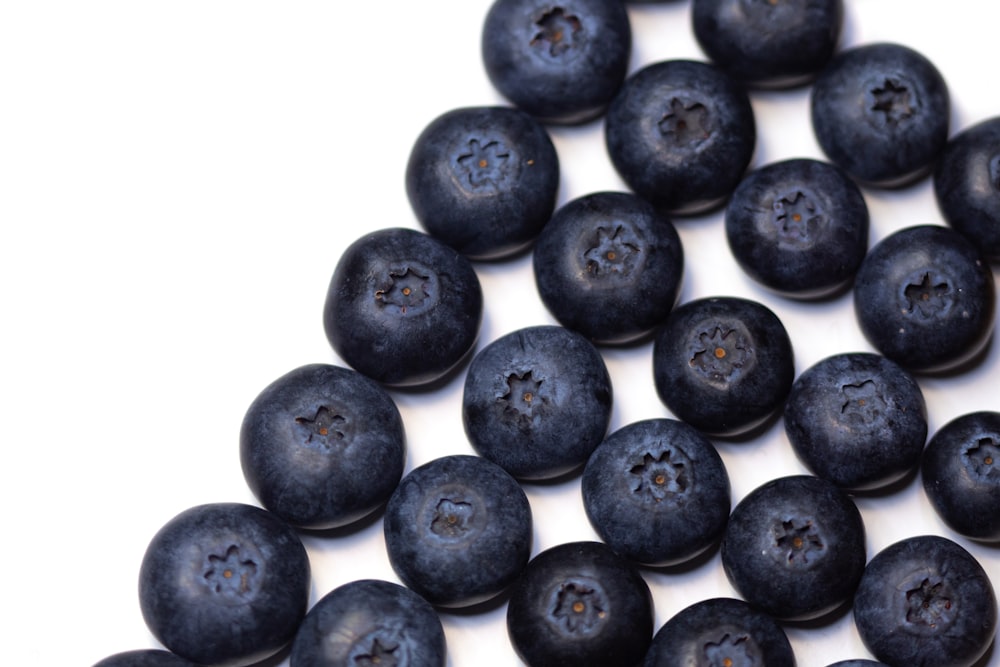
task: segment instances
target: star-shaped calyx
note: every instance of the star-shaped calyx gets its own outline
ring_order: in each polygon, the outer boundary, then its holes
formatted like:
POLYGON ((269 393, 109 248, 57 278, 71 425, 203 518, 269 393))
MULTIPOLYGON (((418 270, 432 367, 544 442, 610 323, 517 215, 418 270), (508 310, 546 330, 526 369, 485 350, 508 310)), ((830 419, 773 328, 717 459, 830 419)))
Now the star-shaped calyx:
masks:
POLYGON ((592 245, 584 252, 585 265, 589 274, 596 277, 627 274, 638 260, 638 256, 641 251, 638 239, 632 230, 624 224, 616 224, 612 226, 601 226, 597 228, 595 238, 592 245))
POLYGON ((690 365, 715 382, 728 382, 735 378, 751 357, 751 349, 742 335, 735 329, 717 326, 699 334, 690 365))
POLYGON ((555 6, 541 15, 535 22, 537 29, 530 44, 553 58, 564 55, 572 49, 575 41, 579 38, 582 27, 582 23, 577 16, 566 11, 563 7, 555 6))
POLYGON ((800 190, 796 190, 775 199, 773 205, 775 228, 779 242, 798 247, 807 247, 812 245, 816 238, 818 230, 824 226, 827 220, 826 216, 814 198, 807 193, 800 190))
POLYGON ((208 555, 207 559, 208 563, 204 576, 206 583, 217 593, 235 596, 244 596, 251 592, 258 569, 255 561, 251 558, 242 555, 238 546, 230 545, 225 553, 208 555))
POLYGON ((596 628, 606 616, 606 604, 599 589, 582 581, 572 581, 562 585, 557 595, 552 613, 552 617, 568 632, 578 634, 587 634, 596 628))
POLYGON ((432 279, 430 275, 409 266, 404 268, 390 270, 388 274, 388 286, 375 291, 375 299, 385 306, 396 309, 402 314, 409 312, 417 311, 431 300, 431 287, 432 279))
POLYGON ((629 474, 635 476, 632 485, 633 492, 656 503, 684 494, 689 485, 687 459, 681 452, 666 448, 657 457, 648 452, 644 454, 642 461, 629 469, 629 474))
POLYGON ((400 664, 396 656, 399 646, 398 644, 388 643, 384 644, 376 637, 372 642, 371 648, 367 650, 367 652, 356 655, 352 664, 358 667, 395 667, 400 664))
POLYGON ((916 281, 911 281, 904 289, 903 293, 906 301, 906 311, 924 319, 932 319, 948 310, 952 303, 952 290, 947 280, 934 276, 929 272, 923 272, 916 281))
POLYGON ((825 545, 813 520, 793 518, 779 522, 774 528, 775 545, 779 553, 786 559, 789 564, 798 565, 806 565, 814 561, 825 553, 825 545))
POLYGON ((747 635, 732 635, 727 633, 717 642, 709 642, 705 644, 704 649, 705 663, 706 667, 750 667, 757 664, 750 652, 751 643, 747 635))
POLYGON ((473 190, 498 189, 506 177, 508 164, 511 158, 510 151, 499 142, 495 140, 480 141, 476 139, 471 139, 466 150, 457 157, 456 161, 461 183, 473 190))
POLYGON ((989 480, 1000 484, 1000 443, 990 437, 977 438, 974 444, 964 451, 964 457, 966 465, 975 476, 982 480, 989 480))
POLYGON ((346 419, 335 411, 325 405, 321 405, 312 416, 301 416, 295 418, 295 422, 302 435, 305 444, 328 450, 345 439, 344 427, 346 423, 346 419))
POLYGON ((840 413, 849 419, 855 419, 864 423, 873 423, 888 407, 881 393, 880 388, 873 380, 868 379, 859 382, 846 384, 841 387, 841 395, 843 401, 840 413))
POLYGON ((912 624, 934 629, 943 623, 948 623, 954 614, 953 603, 943 582, 924 578, 918 586, 906 592, 906 620, 912 624))
POLYGON ((888 124, 894 125, 912 116, 915 112, 915 99, 909 86, 904 82, 897 79, 887 78, 870 90, 871 102, 871 110, 888 124))
POLYGON ((672 97, 669 102, 669 107, 662 117, 658 124, 661 135, 677 147, 691 147, 709 138, 712 131, 708 109, 705 105, 699 102, 680 97, 672 97))

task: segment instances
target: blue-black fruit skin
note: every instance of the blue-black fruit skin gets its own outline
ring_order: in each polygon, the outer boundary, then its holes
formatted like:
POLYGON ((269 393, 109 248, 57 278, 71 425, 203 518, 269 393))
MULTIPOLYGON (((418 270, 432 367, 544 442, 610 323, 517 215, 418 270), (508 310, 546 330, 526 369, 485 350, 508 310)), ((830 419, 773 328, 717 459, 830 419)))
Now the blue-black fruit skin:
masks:
POLYGON ((380 659, 394 665, 411 665, 425 667, 443 667, 447 664, 446 639, 440 619, 434 607, 410 589, 391 582, 373 579, 362 579, 343 584, 326 594, 309 610, 293 641, 290 656, 290 667, 353 667, 363 664, 377 664, 380 659))
POLYGON ((655 335, 652 360, 655 386, 660 399, 675 416, 710 436, 735 437, 751 431, 770 419, 783 405, 794 379, 794 364, 792 343, 780 319, 767 307, 756 301, 735 297, 709 297, 683 303, 673 310, 655 335))
POLYGON ((810 475, 793 475, 775 479, 760 485, 741 500, 733 510, 724 535, 721 548, 722 564, 728 579, 743 599, 779 620, 800 621, 819 619, 850 601, 866 564, 865 530, 860 512, 849 496, 830 482, 810 475))
POLYGON ((609 435, 591 455, 582 476, 582 497, 588 519, 602 540, 618 553, 639 564, 657 566, 675 565, 694 558, 716 544, 724 531, 731 507, 730 482, 724 463, 712 443, 696 429, 680 421, 669 419, 649 419, 627 425, 609 435))
POLYGON ((871 186, 891 188, 910 184, 930 173, 947 142, 950 116, 950 97, 946 82, 939 71, 926 57, 909 47, 892 43, 873 43, 847 49, 837 54, 814 82, 811 94, 811 121, 817 141, 828 158, 861 182, 871 186))
POLYGON ((541 232, 533 251, 533 269, 537 289, 545 306, 563 326, 578 331, 596 344, 620 344, 632 342, 646 335, 664 320, 678 300, 683 279, 684 257, 680 238, 672 222, 643 199, 626 192, 597 192, 577 198, 559 208, 541 232))
POLYGON ((828 667, 889 667, 884 663, 874 660, 864 659, 850 659, 846 660, 838 661, 827 666, 828 667))
POLYGON ((960 415, 944 425, 933 434, 924 451, 921 466, 922 485, 927 496, 938 515, 953 531, 965 537, 985 542, 1000 542, 1000 424, 1000 411, 978 411, 960 415))
POLYGON ((293 638, 307 610, 310 588, 310 565, 306 551, 295 530, 272 513, 260 508, 239 503, 212 503, 189 508, 168 521, 151 540, 140 565, 139 598, 141 612, 150 631, 168 650, 202 666, 238 667, 260 662, 284 648, 293 638))
POLYGON ((714 63, 738 81, 750 87, 769 89, 782 89, 803 85, 814 79, 830 60, 839 44, 843 25, 844 11, 842 0, 798 0, 791 2, 747 2, 743 0, 694 0, 691 7, 693 33, 702 49, 714 63))
POLYGON ((947 223, 971 241, 985 258, 994 263, 1000 263, 1000 117, 992 117, 964 130, 950 139, 944 149, 933 176, 934 192, 940 210, 947 223))
POLYGON ((854 309, 861 331, 876 350, 913 373, 936 373, 949 371, 974 360, 985 348, 993 334, 996 304, 994 279, 988 264, 969 241, 950 228, 937 225, 918 225, 897 230, 877 243, 869 252, 858 271, 854 287, 854 309))
POLYGON ((494 0, 484 20, 481 38, 481 53, 487 75, 493 86, 511 103, 545 123, 568 125, 580 124, 594 119, 603 113, 625 79, 631 54, 632 34, 628 15, 622 3, 603 0, 569 0, 557 3, 550 0, 494 0))
POLYGON ((727 240, 732 254, 744 272, 757 282, 781 295, 805 300, 822 298, 838 293, 850 284, 868 249, 869 229, 869 212, 861 191, 845 172, 832 164, 817 160, 801 158, 772 163, 750 172, 736 188, 725 210, 724 222, 727 240))
POLYGON ((867 565, 857 590, 853 605, 854 621, 863 643, 875 658, 889 665, 933 665, 941 667, 970 667, 982 657, 993 642, 997 627, 997 601, 993 586, 981 564, 959 544, 945 537, 934 535, 922 535, 907 538, 892 544, 877 553, 867 565))
POLYGON ((137 649, 113 654, 97 662, 93 667, 197 667, 195 664, 168 651, 157 649, 137 649))
POLYGON ((526 248, 536 237, 551 216, 556 204, 560 180, 559 158, 545 128, 525 112, 510 107, 488 106, 453 109, 435 118, 419 135, 410 152, 405 175, 406 191, 416 218, 429 234, 474 260, 492 260, 505 258, 526 248))
POLYGON ((542 551, 532 559, 512 589, 507 609, 508 636, 516 653, 528 667, 542 667, 560 665, 612 665, 628 667, 641 663, 653 635, 653 600, 648 586, 634 565, 601 542, 581 541, 561 544, 542 551), (584 604, 581 611, 575 611, 572 607, 577 602, 584 604))
POLYGON ((240 460, 248 486, 263 506, 294 526, 310 529, 329 529, 354 523, 384 505, 402 476, 406 460, 405 434, 401 417, 393 399, 378 383, 352 369, 326 364, 309 364, 292 370, 269 384, 252 402, 243 419, 240 434, 240 460))
POLYGON ((896 363, 878 354, 863 352, 833 354, 801 372, 794 382, 784 409, 784 425, 789 442, 799 459, 815 474, 846 490, 857 491, 881 488, 901 479, 919 466, 928 431, 926 403, 919 385, 913 377, 896 363))
POLYGON ((668 60, 650 64, 630 75, 609 108, 605 120, 605 143, 612 165, 631 190, 667 214, 686 215, 700 213, 721 205, 739 183, 752 159, 756 141, 755 119, 746 91, 720 69, 708 63, 690 60, 668 60))
POLYGON ((478 454, 498 465, 519 480, 544 480, 567 474, 583 466, 607 433, 611 417, 613 394, 611 379, 603 359, 596 347, 580 334, 560 326, 540 325, 516 330, 500 337, 479 351, 470 364, 464 386, 462 404, 463 426, 472 446, 478 454))
POLYGON ((383 523, 386 546, 390 564, 403 583, 435 606, 451 608, 466 607, 488 601, 504 591, 518 576, 529 559, 532 540, 532 514, 526 495, 515 479, 494 463, 477 456, 456 454, 433 459, 405 475, 387 505, 383 523))
POLYGON ((734 667, 749 667, 762 664, 768 667, 795 667, 796 663, 792 647, 781 625, 773 618, 739 599, 719 597, 706 599, 686 607, 667 620, 656 633, 644 659, 643 667, 689 667, 693 665, 730 664, 734 667), (730 662, 724 662, 724 658, 729 658, 730 662))
POLYGON ((413 387, 425 386, 443 377, 471 351, 478 337, 483 315, 483 293, 471 261, 450 247, 422 232, 407 228, 387 228, 364 235, 352 243, 340 257, 330 282, 324 307, 323 318, 326 335, 335 352, 351 367, 385 385, 413 387), (411 290, 405 297, 401 292, 405 289, 411 290))

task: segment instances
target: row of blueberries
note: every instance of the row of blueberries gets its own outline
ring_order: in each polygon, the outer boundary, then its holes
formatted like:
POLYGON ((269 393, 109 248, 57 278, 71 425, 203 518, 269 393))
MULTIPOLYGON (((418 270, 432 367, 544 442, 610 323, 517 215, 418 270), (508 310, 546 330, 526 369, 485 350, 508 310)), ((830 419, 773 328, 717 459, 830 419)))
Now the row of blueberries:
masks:
POLYGON ((715 65, 680 61, 655 64, 625 78, 631 40, 625 6, 605 1, 496 0, 485 20, 482 54, 492 82, 517 108, 464 108, 442 115, 416 140, 406 175, 407 192, 426 234, 398 227, 364 235, 337 262, 323 314, 333 350, 355 370, 320 363, 298 368, 269 385, 249 407, 241 431, 241 460, 248 485, 267 511, 239 504, 199 505, 180 514, 154 536, 141 567, 140 602, 151 631, 173 653, 135 652, 103 660, 101 666, 252 664, 290 645, 292 666, 347 664, 446 664, 444 634, 434 608, 472 608, 507 591, 510 641, 525 664, 674 665, 692 657, 713 664, 795 664, 789 643, 777 621, 815 620, 849 604, 866 645, 885 664, 972 665, 990 647, 997 627, 996 600, 987 574, 969 553, 947 538, 913 537, 867 559, 862 518, 847 492, 885 488, 921 468, 927 494, 956 533, 987 542, 999 540, 1000 413, 975 413, 942 428, 928 446, 924 400, 910 372, 955 372, 976 361, 993 335, 995 286, 988 264, 998 253, 994 220, 956 232, 940 226, 907 228, 867 252, 868 214, 854 180, 870 186, 899 185, 932 172, 946 216, 963 222, 997 198, 969 185, 983 168, 995 184, 997 131, 986 124, 946 145, 948 100, 943 78, 922 56, 901 46, 881 45, 834 54, 844 10, 839 2, 693 1, 696 35, 715 65), (776 292, 808 301, 854 288, 859 325, 881 354, 846 354, 826 359, 795 378, 791 343, 780 320, 761 303, 724 296, 678 304, 684 252, 668 215, 686 215, 725 205, 729 246, 746 273, 776 292), (384 509, 385 543, 393 569, 406 586, 360 580, 332 591, 306 614, 311 566, 296 530, 349 526, 384 509), (446 455, 406 473, 403 423, 385 386, 426 388, 466 366, 463 421, 477 456, 446 455), (833 164, 796 159, 745 173, 755 144, 753 115, 743 87, 785 87, 817 76, 812 107, 816 135, 833 164), (501 260, 530 248, 540 297, 561 325, 518 329, 473 353, 486 304, 471 260, 501 260), (581 123, 605 114, 608 155, 634 193, 594 193, 554 210, 560 167, 543 123, 581 123), (794 449, 815 475, 776 478, 731 506, 728 472, 708 437, 744 438, 781 416, 794 449), (653 634, 653 600, 637 566, 680 564, 718 547, 727 576, 743 598, 697 601, 653 634), (608 435, 613 391, 598 345, 632 343, 653 338, 655 391, 677 419, 636 422, 608 435), (582 472, 583 507, 603 541, 560 545, 530 558, 533 517, 520 482, 559 479, 582 472))

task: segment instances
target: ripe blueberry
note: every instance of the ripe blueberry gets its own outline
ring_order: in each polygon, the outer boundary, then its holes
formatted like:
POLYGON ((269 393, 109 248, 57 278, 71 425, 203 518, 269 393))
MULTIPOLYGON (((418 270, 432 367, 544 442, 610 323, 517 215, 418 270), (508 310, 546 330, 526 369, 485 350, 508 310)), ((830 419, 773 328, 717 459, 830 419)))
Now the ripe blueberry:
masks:
POLYGON ((138 649, 114 654, 99 661, 92 667, 196 667, 195 664, 168 651, 157 649, 138 649))
POLYGON ((473 259, 495 259, 508 256, 528 246, 549 219, 555 207, 559 183, 559 162, 555 149, 544 127, 523 111, 507 107, 467 107, 446 112, 432 121, 418 137, 411 151, 406 169, 406 191, 417 219, 429 234, 473 259))

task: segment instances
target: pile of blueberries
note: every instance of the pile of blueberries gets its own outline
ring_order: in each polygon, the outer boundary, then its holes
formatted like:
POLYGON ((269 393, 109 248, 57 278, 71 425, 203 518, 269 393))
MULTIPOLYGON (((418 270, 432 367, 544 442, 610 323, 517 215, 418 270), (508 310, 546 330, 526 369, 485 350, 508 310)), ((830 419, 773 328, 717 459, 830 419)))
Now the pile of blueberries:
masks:
MULTIPOLYGON (((886 489, 918 473, 933 508, 957 535, 1000 544, 1000 411, 959 416, 928 438, 927 411, 915 374, 959 373, 980 361, 994 333, 996 293, 990 262, 1000 262, 1000 117, 949 136, 946 81, 924 56, 902 45, 883 43, 838 50, 844 11, 841 0, 691 0, 694 34, 710 61, 664 60, 627 75, 632 37, 626 8, 616 0, 494 0, 481 31, 484 70, 511 106, 469 107, 443 112, 415 140, 406 171, 406 191, 422 230, 389 227, 360 237, 339 257, 323 308, 327 338, 347 367, 316 363, 292 370, 265 388, 248 408, 239 437, 244 477, 262 507, 229 502, 197 506, 178 514, 153 537, 140 568, 140 607, 151 632, 168 650, 131 651, 107 657, 100 667, 250 665, 287 651, 292 667, 335 665, 446 665, 448 653, 437 609, 469 609, 505 598, 510 644, 526 665, 795 665, 781 622, 822 622, 848 607, 864 644, 881 664, 971 666, 991 648, 997 629, 997 600, 986 571, 966 549, 942 535, 906 538, 867 558, 863 520, 850 494, 886 489), (795 376, 791 341, 780 319, 761 302, 724 296, 679 302, 685 254, 671 219, 723 208, 728 246, 746 275, 784 298, 813 302, 852 291, 858 325, 877 352, 834 354, 795 376), (403 585, 369 578, 339 586, 309 608, 310 562, 297 531, 342 528, 376 515, 382 518, 388 558, 403 585), (445 455, 407 472, 403 420, 386 388, 429 390, 464 372, 462 420, 475 455, 445 455), (757 139, 747 89, 784 89, 811 84, 812 127, 828 161, 795 158, 748 170, 757 139), (539 298, 559 325, 532 326, 507 333, 475 351, 485 306, 473 261, 501 261, 530 251, 539 298), (588 123, 603 117, 608 156, 630 192, 594 192, 556 207, 561 167, 545 126, 588 123), (710 438, 749 438, 779 420, 809 474, 773 478, 733 504, 728 473, 710 438), (613 390, 599 347, 652 342, 654 390, 674 417, 633 422, 609 434, 613 390), (685 564, 716 549, 739 597, 696 601, 657 628, 643 568, 685 564), (523 484, 564 479, 580 476, 584 511, 601 541, 563 543, 531 557, 533 524, 523 484), (946 225, 904 227, 868 249, 869 218, 860 187, 895 188, 931 177, 946 225)), ((860 658, 839 665, 880 665, 860 658)))

